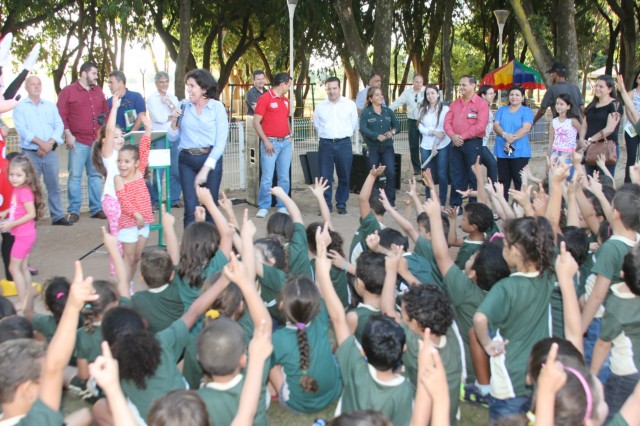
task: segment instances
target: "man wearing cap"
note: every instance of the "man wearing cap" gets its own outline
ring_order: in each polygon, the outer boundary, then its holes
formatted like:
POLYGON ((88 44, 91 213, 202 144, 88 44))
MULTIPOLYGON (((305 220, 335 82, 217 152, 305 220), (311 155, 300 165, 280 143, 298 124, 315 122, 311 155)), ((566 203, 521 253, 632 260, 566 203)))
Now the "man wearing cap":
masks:
POLYGON ((561 94, 567 94, 571 99, 572 108, 571 112, 573 116, 579 119, 584 115, 584 104, 579 87, 575 84, 571 83, 566 80, 566 68, 561 62, 555 62, 548 71, 554 84, 548 88, 544 96, 539 109, 534 118, 534 125, 545 113, 547 108, 551 107, 552 115, 554 118, 558 115, 555 109, 556 98, 561 94))
MULTIPOLYGON (((271 196, 269 192, 272 186, 274 171, 277 175, 277 184, 288 194, 290 187, 289 175, 292 157, 291 127, 289 120, 289 100, 284 96, 289 90, 291 83, 291 77, 285 73, 279 73, 274 76, 272 88, 259 98, 254 113, 253 126, 260 140, 260 157, 261 177, 258 198, 258 210, 256 217, 265 218, 271 205, 271 196)), ((283 213, 287 212, 282 201, 278 199, 278 211, 283 213)))

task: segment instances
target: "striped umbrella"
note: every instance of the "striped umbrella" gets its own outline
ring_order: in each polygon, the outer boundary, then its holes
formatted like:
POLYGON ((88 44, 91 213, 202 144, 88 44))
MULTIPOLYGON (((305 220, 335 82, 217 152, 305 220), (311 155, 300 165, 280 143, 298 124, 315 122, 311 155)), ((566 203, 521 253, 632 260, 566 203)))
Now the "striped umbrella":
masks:
POLYGON ((515 85, 519 85, 526 89, 545 89, 546 87, 539 72, 517 61, 513 60, 483 77, 482 84, 492 85, 495 90, 506 90, 515 85))

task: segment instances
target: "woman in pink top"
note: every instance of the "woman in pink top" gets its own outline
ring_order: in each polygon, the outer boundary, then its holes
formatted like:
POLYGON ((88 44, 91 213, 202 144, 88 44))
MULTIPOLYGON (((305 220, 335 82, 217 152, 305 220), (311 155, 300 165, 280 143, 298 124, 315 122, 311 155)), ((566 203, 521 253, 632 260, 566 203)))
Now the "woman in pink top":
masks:
POLYGON ((23 310, 28 294, 31 290, 31 274, 28 268, 28 257, 37 239, 35 221, 42 215, 44 207, 44 200, 40 182, 29 158, 21 154, 11 160, 9 167, 9 181, 13 187, 11 198, 10 208, 0 213, 0 218, 5 219, 8 214, 8 219, 0 224, 0 231, 9 232, 14 236, 15 240, 11 250, 9 267, 18 293, 19 304, 16 308, 17 312, 23 310))
POLYGON ((151 141, 152 123, 146 114, 142 114, 145 133, 140 142, 139 147, 132 145, 124 145, 118 152, 118 165, 119 175, 115 176, 114 180, 116 195, 121 207, 121 213, 118 223, 118 241, 122 243, 124 258, 128 274, 128 280, 131 281, 136 271, 137 265, 149 234, 149 223, 154 221, 149 193, 144 178, 148 162, 151 141))

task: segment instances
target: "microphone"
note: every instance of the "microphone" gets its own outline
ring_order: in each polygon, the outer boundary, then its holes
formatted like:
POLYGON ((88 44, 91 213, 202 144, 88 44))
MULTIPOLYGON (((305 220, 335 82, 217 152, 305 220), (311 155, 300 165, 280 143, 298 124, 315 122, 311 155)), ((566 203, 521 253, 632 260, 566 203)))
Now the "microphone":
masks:
POLYGON ((180 106, 181 114, 178 118, 176 123, 176 127, 179 128, 180 128, 181 122, 183 118, 186 109, 187 103, 187 102, 188 101, 184 100, 180 102, 180 106))

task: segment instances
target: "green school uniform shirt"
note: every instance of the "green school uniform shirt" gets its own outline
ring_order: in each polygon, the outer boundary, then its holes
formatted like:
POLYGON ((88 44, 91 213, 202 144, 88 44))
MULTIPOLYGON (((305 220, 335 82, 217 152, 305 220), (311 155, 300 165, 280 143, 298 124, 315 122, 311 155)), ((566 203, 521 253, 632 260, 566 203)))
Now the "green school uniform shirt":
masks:
POLYGON ((599 338, 606 342, 612 342, 611 355, 611 370, 615 375, 624 376, 636 373, 640 370, 640 298, 629 291, 624 283, 611 285, 611 293, 605 304, 605 311, 602 321, 602 326, 599 338))
POLYGON ((413 401, 414 393, 410 383, 403 375, 398 375, 391 381, 384 382, 379 380, 375 369, 369 365, 361 352, 361 349, 354 336, 350 336, 336 349, 336 356, 340 366, 344 387, 340 401, 336 410, 336 416, 355 411, 373 409, 383 412, 395 426, 406 426, 410 424, 413 410, 413 401))
POLYGON ((479 250, 484 241, 473 241, 466 238, 463 243, 458 252, 455 262, 456 266, 462 270, 465 270, 465 265, 472 255, 479 250))
MULTIPOLYGON (((14 424, 21 426, 62 426, 64 423, 64 415, 59 411, 54 411, 39 399, 38 397, 27 414, 14 424)), ((4 419, 2 415, 0 415, 0 422, 7 422, 9 425, 11 419, 4 419)))
POLYGON ((148 322, 148 330, 154 334, 165 329, 182 316, 185 311, 185 307, 180 294, 178 286, 169 283, 159 287, 137 292, 132 296, 131 301, 133 308, 148 322))
POLYGON ((433 277, 431 265, 429 263, 424 257, 419 255, 415 253, 407 252, 403 256, 407 261, 407 265, 410 272, 415 276, 419 283, 424 284, 433 284, 433 277))
POLYGON ((273 335, 273 352, 270 365, 281 365, 286 375, 286 384, 290 392, 290 397, 286 402, 292 409, 305 413, 312 413, 324 409, 338 398, 342 389, 342 383, 338 366, 332 353, 328 335, 328 315, 324 302, 322 302, 320 312, 306 327, 306 331, 309 347, 310 360, 308 370, 308 374, 315 379, 318 384, 318 390, 314 393, 304 392, 299 384, 302 374, 300 368, 300 354, 297 339, 296 326, 288 324, 283 328, 277 330, 273 335))
MULTIPOLYGON (((451 424, 455 423, 459 405, 460 386, 463 374, 462 355, 463 350, 460 345, 459 337, 456 333, 454 326, 452 325, 444 336, 441 336, 439 344, 436 347, 443 362, 447 378, 450 402, 450 420, 451 424)), ((417 381, 418 361, 418 355, 420 350, 419 343, 423 338, 410 329, 408 325, 401 323, 406 335, 406 350, 403 355, 402 359, 404 367, 404 374, 409 380, 415 393, 417 381)))
POLYGON ((624 258, 631 248, 637 244, 640 239, 640 234, 636 234, 636 241, 617 235, 613 235, 599 247, 596 253, 596 260, 591 272, 596 275, 600 275, 610 280, 612 285, 622 282, 620 275, 624 258))
POLYGON ((476 285, 461 269, 452 264, 444 278, 444 289, 450 300, 454 311, 456 324, 457 324, 464 346, 465 364, 468 377, 475 377, 475 372, 473 366, 469 344, 469 332, 473 325, 473 316, 483 300, 485 296, 485 292, 476 285))
POLYGON ((495 339, 509 340, 505 355, 490 358, 491 368, 491 394, 498 399, 503 399, 529 395, 530 391, 526 386, 525 379, 529 354, 534 344, 543 339, 551 336, 550 301, 555 277, 537 272, 529 273, 516 272, 496 283, 486 295, 478 310, 488 318, 490 327, 496 335, 495 339))
POLYGON ((442 289, 444 289, 443 284, 443 277, 438 267, 433 251, 431 242, 427 240, 424 236, 420 235, 416 241, 414 248, 414 252, 424 258, 430 265, 432 272, 432 279, 433 283, 442 289))
POLYGON ((46 339, 49 344, 57 328, 57 324, 53 316, 49 314, 39 314, 35 313, 32 318, 32 322, 34 330, 42 334, 46 339))
POLYGON ((370 317, 376 315, 380 315, 380 309, 364 303, 359 303, 357 307, 351 311, 356 313, 358 320, 356 329, 354 335, 358 341, 362 341, 362 335, 366 324, 370 317))
POLYGON ((100 324, 95 324, 93 332, 90 333, 83 327, 77 330, 76 343, 74 355, 79 359, 86 359, 89 363, 94 362, 96 358, 102 354, 101 343, 103 340, 103 336, 100 324))
MULTIPOLYGON (((613 417, 611 420, 606 423, 606 426, 629 426, 628 422, 626 421, 620 412, 617 412, 613 417)), ((640 133, 640 129, 637 129, 638 133, 640 133)))
POLYGON ((288 275, 283 271, 267 264, 263 264, 263 277, 257 277, 260 284, 260 295, 271 316, 282 323, 285 322, 284 318, 278 307, 278 300, 280 292, 284 285, 288 275))
POLYGON ((129 380, 121 380, 121 386, 124 393, 138 410, 140 416, 145 420, 148 416, 148 412, 154 400, 158 399, 173 390, 186 389, 186 384, 184 378, 177 368, 176 365, 188 342, 189 336, 189 331, 186 325, 180 318, 169 327, 155 335, 156 340, 158 341, 161 347, 161 351, 160 362, 154 374, 150 377, 146 377, 146 389, 139 388, 135 383, 129 380))
MULTIPOLYGON (((342 304, 346 309, 350 302, 350 298, 348 282, 348 274, 345 270, 332 266, 330 270, 330 275, 333 286, 342 304)), ((310 260, 313 270, 314 275, 316 267, 315 258, 310 260)))
MULTIPOLYGON (((178 272, 179 268, 179 264, 174 267, 174 276, 170 284, 172 285, 176 284, 183 302, 186 311, 191 305, 201 294, 201 287, 192 286, 181 277, 178 272)), ((217 272, 223 269, 224 266, 228 263, 228 259, 221 250, 218 249, 207 265, 202 269, 201 277, 203 280, 217 272)))
POLYGON ((355 265, 357 260, 361 253, 368 251, 368 247, 366 243, 366 239, 368 235, 372 234, 376 231, 383 229, 382 224, 377 219, 373 211, 370 211, 364 218, 360 218, 360 225, 354 234, 349 250, 350 262, 355 265))
POLYGON ((309 258, 308 247, 308 243, 306 234, 306 230, 303 224, 299 223, 294 223, 293 232, 290 240, 287 246, 289 271, 291 275, 304 275, 313 280, 311 264, 309 258))
MULTIPOLYGON (((242 389, 246 380, 246 369, 241 373, 237 374, 232 380, 226 383, 221 383, 211 382, 207 384, 202 388, 197 390, 198 395, 202 398, 207 408, 211 426, 227 426, 231 424, 238 411, 242 389)), ((266 426, 269 424, 266 411, 266 403, 265 394, 269 370, 268 359, 263 371, 261 391, 256 414, 253 422, 253 426, 266 426)))

